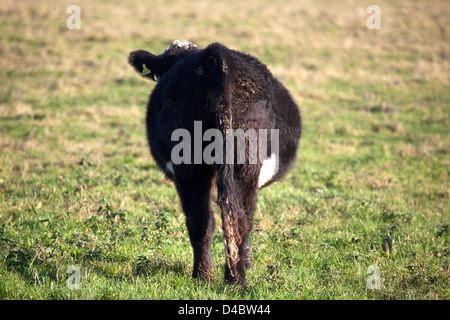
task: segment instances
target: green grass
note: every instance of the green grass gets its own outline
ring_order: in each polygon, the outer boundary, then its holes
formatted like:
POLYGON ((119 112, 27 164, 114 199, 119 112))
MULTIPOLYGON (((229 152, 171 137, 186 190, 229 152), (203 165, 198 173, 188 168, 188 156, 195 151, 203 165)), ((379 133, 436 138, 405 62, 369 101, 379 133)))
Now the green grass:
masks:
POLYGON ((166 2, 156 0, 148 7, 135 3, 78 1, 82 12, 81 31, 66 30, 66 9, 71 3, 0 2, 0 230, 0 299, 436 299, 450 299, 449 129, 450 91, 448 6, 445 1, 381 3, 382 29, 367 30, 365 7, 353 0, 343 3, 278 1, 229 1, 212 6, 207 0, 166 2), (203 47, 215 40, 259 57, 288 88, 301 108, 305 127, 297 162, 285 179, 260 192, 251 239, 254 268, 248 272, 248 290, 224 284, 224 248, 218 209, 212 250, 216 278, 210 283, 192 279, 192 253, 181 207, 172 183, 166 180, 150 156, 145 135, 145 104, 154 84, 138 77, 126 61, 129 50, 145 49, 159 54, 175 39, 187 39, 203 47), (381 270, 381 288, 368 290, 369 268, 373 264, 381 270), (80 267, 80 289, 69 289, 69 266, 80 267))

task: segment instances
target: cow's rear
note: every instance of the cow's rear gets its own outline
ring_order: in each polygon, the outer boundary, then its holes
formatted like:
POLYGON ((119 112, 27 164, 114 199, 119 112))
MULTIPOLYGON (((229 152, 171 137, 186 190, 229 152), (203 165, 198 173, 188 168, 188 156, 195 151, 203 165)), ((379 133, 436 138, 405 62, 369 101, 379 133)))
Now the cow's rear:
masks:
POLYGON ((245 268, 252 265, 248 239, 252 225, 253 214, 259 190, 282 178, 294 163, 301 133, 301 120, 299 110, 286 89, 272 75, 265 65, 252 56, 229 49, 218 43, 211 44, 203 50, 187 42, 174 42, 163 54, 156 56, 142 50, 131 53, 129 59, 134 68, 144 76, 157 81, 148 104, 146 125, 151 152, 158 165, 175 184, 186 216, 186 221, 194 255, 193 276, 208 279, 212 277, 211 241, 214 230, 214 218, 210 205, 210 194, 213 183, 217 184, 218 202, 221 213, 226 258, 225 277, 229 282, 246 285, 245 268))

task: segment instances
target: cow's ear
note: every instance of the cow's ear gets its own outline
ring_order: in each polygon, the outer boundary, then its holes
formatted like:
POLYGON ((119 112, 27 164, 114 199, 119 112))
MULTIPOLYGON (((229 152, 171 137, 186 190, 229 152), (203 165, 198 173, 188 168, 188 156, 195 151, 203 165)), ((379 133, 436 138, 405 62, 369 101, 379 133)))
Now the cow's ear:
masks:
POLYGON ((149 52, 144 50, 138 50, 130 53, 128 57, 128 61, 131 66, 139 73, 144 77, 152 80, 156 81, 156 75, 155 70, 152 70, 156 60, 157 60, 157 57, 149 52))

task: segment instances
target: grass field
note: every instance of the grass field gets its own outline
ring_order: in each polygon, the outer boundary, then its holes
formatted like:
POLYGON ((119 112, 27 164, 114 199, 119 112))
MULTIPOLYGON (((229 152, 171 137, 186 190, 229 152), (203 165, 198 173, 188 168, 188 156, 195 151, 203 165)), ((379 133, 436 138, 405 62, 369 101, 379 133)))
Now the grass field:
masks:
POLYGON ((450 181, 450 49, 449 4, 445 1, 376 1, 381 10, 381 29, 369 30, 366 25, 368 4, 357 1, 208 1, 154 0, 144 3, 117 1, 0 1, 0 299, 446 299, 450 298, 450 181), (145 104, 154 84, 139 77, 126 62, 130 50, 143 49, 160 54, 174 39, 187 39, 202 47, 216 41, 258 57, 288 87, 303 113, 304 131, 297 163, 285 179, 260 192, 251 239, 254 267, 248 274, 248 290, 223 284, 224 252, 219 213, 216 209, 216 230, 212 247, 216 278, 210 283, 192 279, 192 253, 181 207, 172 184, 158 171, 147 147, 144 124, 145 104), (81 30, 68 30, 66 8, 73 3, 81 8, 81 30), (369 266, 380 268, 379 289, 366 285, 374 279, 369 266), (71 287, 74 274, 70 266, 79 268, 79 289, 71 287))

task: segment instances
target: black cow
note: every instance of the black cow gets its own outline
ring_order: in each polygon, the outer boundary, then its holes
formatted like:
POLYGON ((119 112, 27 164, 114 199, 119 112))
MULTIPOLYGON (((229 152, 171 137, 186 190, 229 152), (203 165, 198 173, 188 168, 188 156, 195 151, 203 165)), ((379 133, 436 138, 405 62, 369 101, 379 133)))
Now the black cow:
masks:
POLYGON ((154 55, 142 49, 129 54, 129 63, 142 75, 157 82, 148 102, 146 118, 147 135, 152 155, 158 165, 175 184, 186 217, 186 221, 194 256, 193 276, 208 280, 212 278, 213 263, 211 253, 211 242, 215 224, 210 204, 210 194, 215 181, 217 188, 217 203, 221 211, 226 260, 225 280, 246 286, 245 268, 253 267, 248 243, 258 191, 283 177, 292 166, 295 160, 301 134, 301 119, 299 109, 286 89, 259 60, 247 54, 230 49, 218 43, 213 43, 202 49, 187 41, 174 41, 161 55, 154 55), (210 129, 216 146, 224 145, 210 153, 218 161, 212 163, 200 157, 209 145, 203 135, 210 129), (184 141, 183 160, 174 160, 175 148, 180 146, 177 130, 191 134, 195 138, 184 141), (255 136, 249 133, 256 133, 257 150, 265 154, 251 160, 251 145, 255 146, 255 136), (239 130, 246 133, 239 148, 239 130), (244 162, 239 156, 241 151, 245 157, 244 162), (259 133, 266 132, 266 139, 259 133))

